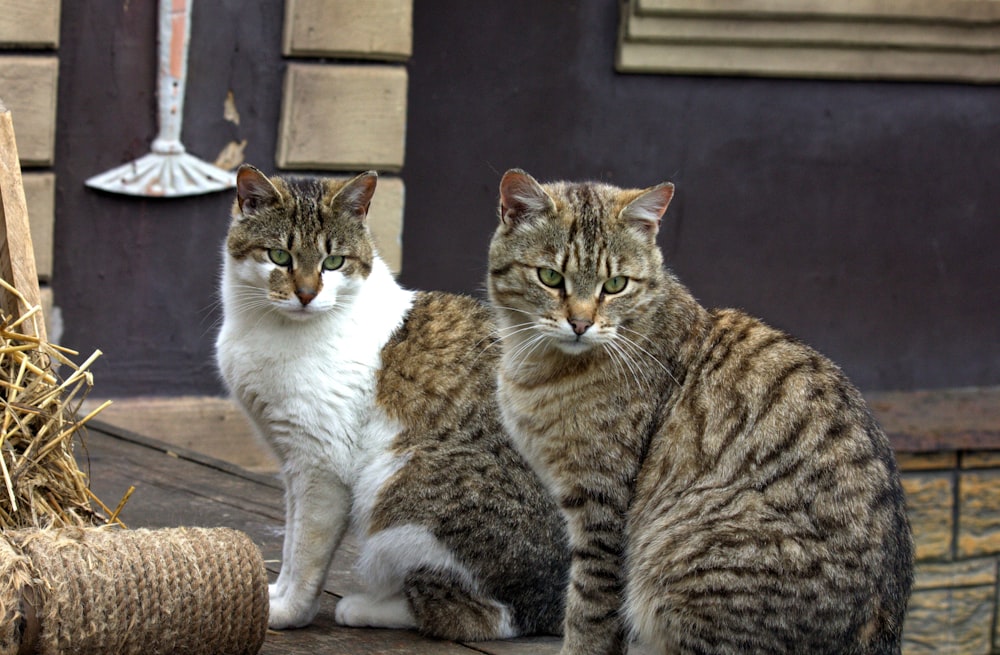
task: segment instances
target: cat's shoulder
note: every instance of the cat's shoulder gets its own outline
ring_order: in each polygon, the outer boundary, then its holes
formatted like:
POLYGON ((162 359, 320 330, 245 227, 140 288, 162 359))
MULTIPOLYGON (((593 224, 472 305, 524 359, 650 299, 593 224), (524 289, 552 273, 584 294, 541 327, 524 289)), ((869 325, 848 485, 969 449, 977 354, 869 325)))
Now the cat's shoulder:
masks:
POLYGON ((465 347, 469 339, 477 341, 494 333, 492 314, 490 308, 482 302, 469 296, 437 291, 420 291, 415 294, 412 303, 402 323, 386 346, 388 350, 406 350, 413 354, 419 351, 435 351, 439 354, 448 349, 465 347))
POLYGON ((381 352, 381 364, 378 374, 378 402, 405 425, 418 425, 430 420, 439 426, 450 421, 459 425, 458 417, 465 414, 468 406, 490 400, 495 389, 495 367, 500 351, 490 309, 481 302, 470 297, 441 292, 417 292, 408 313, 381 352))
POLYGON ((455 376, 457 371, 466 370, 475 362, 481 365, 491 365, 499 353, 499 348, 494 347, 497 337, 489 307, 474 298, 450 293, 421 291, 414 295, 413 302, 402 322, 382 349, 382 376, 427 380, 443 376, 455 376))

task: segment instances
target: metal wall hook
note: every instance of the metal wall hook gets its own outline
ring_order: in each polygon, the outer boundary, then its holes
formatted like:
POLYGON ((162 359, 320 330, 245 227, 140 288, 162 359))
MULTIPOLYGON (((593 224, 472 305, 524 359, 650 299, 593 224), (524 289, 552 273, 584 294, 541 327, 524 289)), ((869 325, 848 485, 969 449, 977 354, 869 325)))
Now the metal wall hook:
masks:
POLYGON ((180 139, 187 72, 192 0, 160 0, 158 38, 159 63, 157 76, 158 122, 159 131, 151 146, 151 152, 137 159, 90 178, 84 183, 89 187, 114 193, 153 197, 178 197, 210 193, 235 187, 235 174, 188 154, 180 139))

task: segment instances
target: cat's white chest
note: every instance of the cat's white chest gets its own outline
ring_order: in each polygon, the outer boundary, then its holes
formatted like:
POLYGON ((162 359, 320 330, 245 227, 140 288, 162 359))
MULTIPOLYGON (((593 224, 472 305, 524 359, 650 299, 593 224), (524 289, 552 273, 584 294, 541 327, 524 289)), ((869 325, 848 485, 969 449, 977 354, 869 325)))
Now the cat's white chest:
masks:
POLYGON ((374 403, 381 350, 412 305, 412 294, 402 290, 391 280, 374 279, 347 312, 325 314, 306 321, 290 321, 274 315, 264 316, 228 311, 217 341, 218 364, 230 391, 289 472, 302 467, 315 467, 329 470, 350 486, 363 466, 390 443, 398 429, 374 403))

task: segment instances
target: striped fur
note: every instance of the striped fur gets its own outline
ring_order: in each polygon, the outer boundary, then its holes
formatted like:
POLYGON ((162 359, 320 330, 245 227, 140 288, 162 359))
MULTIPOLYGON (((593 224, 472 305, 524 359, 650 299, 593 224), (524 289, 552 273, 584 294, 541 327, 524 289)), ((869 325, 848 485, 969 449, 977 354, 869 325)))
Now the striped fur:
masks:
POLYGON ((857 391, 834 364, 811 348, 743 313, 734 310, 706 311, 664 266, 654 237, 673 190, 668 184, 639 192, 599 184, 539 183, 522 171, 509 171, 501 184, 500 224, 491 243, 488 287, 503 338, 498 390, 504 421, 515 443, 555 496, 569 524, 572 559, 566 609, 564 655, 624 653, 630 633, 668 654, 806 653, 899 654, 903 619, 912 581, 912 543, 898 473, 889 443, 857 391))

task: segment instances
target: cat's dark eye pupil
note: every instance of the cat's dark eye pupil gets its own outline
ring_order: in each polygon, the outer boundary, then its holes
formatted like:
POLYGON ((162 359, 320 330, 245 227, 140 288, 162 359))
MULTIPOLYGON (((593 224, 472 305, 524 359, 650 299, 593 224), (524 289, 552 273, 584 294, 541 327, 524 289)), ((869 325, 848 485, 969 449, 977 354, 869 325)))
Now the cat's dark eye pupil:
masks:
POLYGON ((323 269, 329 271, 336 270, 343 266, 345 259, 343 256, 337 255, 330 255, 323 260, 323 269))
POLYGON ((276 248, 268 249, 268 256, 273 263, 279 266, 288 266, 291 262, 291 256, 289 252, 285 250, 276 248))
POLYGON ((561 286, 563 282, 563 275, 553 269, 543 267, 538 269, 538 275, 541 282, 548 287, 556 288, 561 286))
POLYGON ((628 282, 628 277, 624 276, 616 276, 609 279, 604 283, 603 287, 604 293, 613 294, 619 293, 624 290, 628 282))

